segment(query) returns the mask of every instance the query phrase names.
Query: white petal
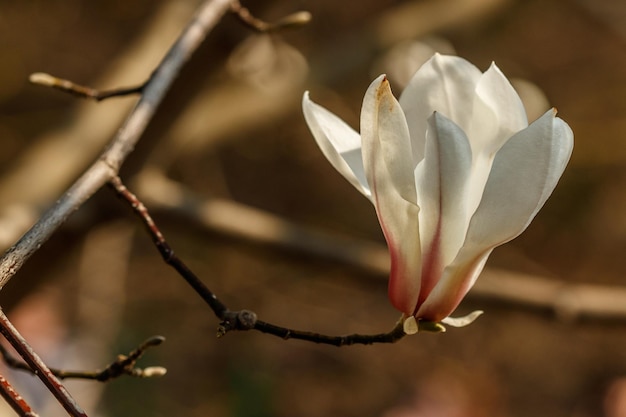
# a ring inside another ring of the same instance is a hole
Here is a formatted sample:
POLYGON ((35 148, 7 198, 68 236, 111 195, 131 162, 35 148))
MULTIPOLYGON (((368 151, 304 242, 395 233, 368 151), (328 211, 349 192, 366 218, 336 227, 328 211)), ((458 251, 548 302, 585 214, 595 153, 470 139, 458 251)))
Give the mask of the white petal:
POLYGON ((474 153, 494 154, 511 136, 528 126, 526 114, 522 101, 508 80, 494 63, 481 77, 476 86, 476 95, 474 99, 472 120, 470 129, 466 131, 470 139, 474 153))
POLYGON ((480 310, 476 310, 465 316, 459 317, 447 317, 440 321, 443 323, 453 327, 464 327, 470 324, 476 320, 480 316, 485 312, 480 310))
POLYGON ((474 283, 484 266, 489 255, 494 248, 518 236, 529 224, 554 189, 570 157, 573 145, 573 134, 568 125, 556 116, 554 110, 550 110, 526 129, 513 136, 500 150, 496 156, 480 205, 471 220, 466 240, 459 254, 452 264, 447 267, 441 279, 419 311, 422 314, 440 313, 447 315, 451 313, 474 283))
POLYGON ((480 70, 466 60, 458 57, 436 54, 416 72, 411 81, 402 94, 399 101, 405 113, 413 144, 413 160, 420 161, 423 157, 423 150, 428 117, 436 110, 455 122, 464 131, 468 130, 472 112, 472 105, 475 94, 475 88, 482 74, 480 70))
POLYGON ((420 228, 422 248, 422 288, 420 292, 420 302, 424 300, 440 278, 444 267, 453 261, 464 241, 468 225, 474 209, 467 204, 468 200, 470 173, 472 165, 472 156, 469 142, 463 131, 449 119, 437 112, 429 120, 425 158, 416 171, 416 182, 418 186, 418 204, 420 208, 420 228))
POLYGON ((527 127, 526 113, 520 98, 509 82, 496 65, 492 64, 490 68, 481 76, 476 86, 470 130, 466 131, 472 148, 473 162, 471 185, 472 189, 468 196, 468 207, 475 211, 480 202, 486 182, 490 173, 494 157, 496 153, 511 136, 527 127))
POLYGON ((384 155, 385 150, 380 137, 386 138, 388 132, 381 133, 381 127, 386 127, 386 122, 380 123, 379 116, 388 113, 380 108, 382 104, 398 106, 397 102, 388 98, 391 94, 387 80, 382 77, 371 84, 365 95, 361 115, 361 130, 363 159, 366 176, 372 192, 372 197, 381 226, 389 247, 391 260, 391 268, 389 288, 389 296, 395 307, 409 316, 413 313, 419 292, 421 263, 418 216, 419 208, 416 204, 405 199, 395 185, 384 155))
POLYGON ((550 110, 528 127, 515 135, 504 145, 496 155, 480 205, 471 221, 466 244, 488 247, 495 247, 516 237, 526 228, 552 192, 558 181, 571 155, 573 144, 573 133, 567 124, 555 116, 555 110, 550 110))
POLYGON ((304 93, 302 104, 304 117, 320 149, 336 170, 340 172, 351 184, 367 197, 371 198, 370 190, 365 175, 361 150, 361 138, 359 134, 342 120, 326 109, 310 100, 308 92, 304 93))

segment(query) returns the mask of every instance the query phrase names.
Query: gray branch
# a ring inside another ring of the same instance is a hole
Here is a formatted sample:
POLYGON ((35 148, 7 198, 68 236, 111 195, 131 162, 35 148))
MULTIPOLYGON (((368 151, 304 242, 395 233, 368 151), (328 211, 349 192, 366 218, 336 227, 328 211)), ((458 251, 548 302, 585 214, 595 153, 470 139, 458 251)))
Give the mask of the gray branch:
POLYGON ((45 212, 35 225, 20 238, 16 244, 9 248, 0 261, 0 290, 23 265, 29 257, 41 247, 67 218, 100 188, 116 175, 124 161, 133 149, 177 75, 190 56, 202 42, 206 36, 228 10, 230 5, 230 0, 208 0, 200 8, 195 16, 158 66, 143 90, 141 98, 99 159, 68 189, 52 208, 45 212))

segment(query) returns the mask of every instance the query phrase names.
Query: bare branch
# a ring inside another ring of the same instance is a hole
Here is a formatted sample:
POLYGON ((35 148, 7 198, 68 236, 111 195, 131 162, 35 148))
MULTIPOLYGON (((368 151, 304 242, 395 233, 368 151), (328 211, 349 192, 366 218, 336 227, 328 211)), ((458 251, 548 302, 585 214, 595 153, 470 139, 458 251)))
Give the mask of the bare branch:
POLYGON ((87 415, 75 401, 67 390, 35 352, 12 324, 4 313, 0 308, 0 332, 20 355, 55 397, 71 416, 76 417, 86 417, 87 415))
POLYGON ((403 329, 403 321, 401 318, 391 331, 385 333, 370 335, 355 334, 340 336, 331 336, 315 333, 288 329, 268 323, 259 321, 255 323, 254 329, 264 333, 266 333, 286 339, 294 339, 323 344, 333 345, 339 347, 357 344, 369 345, 379 343, 394 343, 403 338, 406 334, 403 329))
MULTIPOLYGON (((85 100, 76 100, 71 111, 72 115, 68 122, 39 134, 17 159, 12 162, 11 166, 3 167, 4 173, 0 179, 0 256, 22 236, 38 219, 42 214, 93 161, 97 159, 114 136, 136 103, 138 98, 132 97, 107 106, 95 106, 85 100)), ((160 2, 149 22, 104 69, 95 82, 99 85, 133 85, 139 80, 144 80, 147 74, 151 74, 167 49, 189 21, 198 5, 191 2, 160 2)))
POLYGON ((128 190, 119 177, 115 177, 108 182, 120 198, 129 204, 135 213, 143 222, 154 243, 165 262, 171 266, 183 277, 211 308, 217 317, 222 318, 228 310, 226 307, 206 285, 177 257, 172 249, 169 245, 149 214, 147 209, 139 199, 132 193, 128 190))
MULTIPOLYGON (((67 93, 83 98, 93 99, 97 101, 101 101, 110 98, 137 94, 141 94, 150 80, 136 86, 118 88, 107 90, 98 90, 94 88, 78 84, 70 80, 61 78, 42 72, 30 74, 29 81, 34 84, 54 88, 67 93)), ((311 20, 311 14, 306 11, 300 11, 286 16, 276 22, 270 23, 262 20, 256 17, 246 8, 242 6, 240 2, 235 0, 231 4, 231 11, 244 23, 248 26, 260 32, 270 32, 303 26, 311 20)))
POLYGON ((254 330, 280 337, 284 339, 297 339, 311 342, 336 346, 342 346, 358 344, 393 343, 405 336, 401 319, 389 333, 370 335, 355 334, 342 336, 330 336, 322 334, 290 329, 258 320, 256 313, 248 310, 231 311, 217 297, 174 252, 167 242, 145 206, 122 182, 119 177, 114 177, 109 183, 118 196, 130 206, 135 214, 140 218, 160 254, 165 262, 174 268, 209 306, 221 322, 216 335, 220 337, 233 330, 254 330))
POLYGON ((12 386, 9 382, 4 376, 0 375, 0 394, 3 398, 20 417, 38 417, 38 414, 32 411, 31 407, 29 405, 25 400, 12 386))
POLYGON ((196 15, 158 66, 143 90, 141 98, 106 150, 100 157, 40 219, 15 245, 10 248, 0 260, 0 290, 24 263, 53 233, 69 216, 110 179, 116 175, 125 159, 134 147, 183 65, 202 42, 207 34, 227 11, 231 0, 208 0, 201 7, 196 15))
MULTIPOLYGON (((142 378, 163 376, 166 372, 166 369, 162 367, 148 367, 143 369, 135 367, 137 361, 142 357, 146 350, 152 347, 158 346, 164 342, 165 338, 161 336, 153 336, 145 341, 139 346, 127 355, 121 355, 104 369, 95 371, 71 371, 53 368, 49 370, 57 377, 61 379, 86 379, 104 382, 117 378, 123 375, 142 378)), ((12 368, 34 373, 33 369, 25 362, 19 360, 11 355, 5 347, 0 344, 0 354, 8 366, 12 368)))

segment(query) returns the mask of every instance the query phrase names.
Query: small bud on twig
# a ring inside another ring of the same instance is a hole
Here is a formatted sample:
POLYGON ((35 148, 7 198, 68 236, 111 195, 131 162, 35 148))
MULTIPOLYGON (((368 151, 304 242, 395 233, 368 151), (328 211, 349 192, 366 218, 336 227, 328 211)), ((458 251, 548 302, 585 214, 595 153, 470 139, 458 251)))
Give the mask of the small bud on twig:
POLYGON ((262 32, 271 32, 284 29, 300 27, 308 23, 312 17, 311 13, 307 11, 300 11, 286 16, 276 22, 267 22, 256 17, 245 7, 238 1, 233 1, 231 5, 231 10, 243 23, 257 31, 262 32))

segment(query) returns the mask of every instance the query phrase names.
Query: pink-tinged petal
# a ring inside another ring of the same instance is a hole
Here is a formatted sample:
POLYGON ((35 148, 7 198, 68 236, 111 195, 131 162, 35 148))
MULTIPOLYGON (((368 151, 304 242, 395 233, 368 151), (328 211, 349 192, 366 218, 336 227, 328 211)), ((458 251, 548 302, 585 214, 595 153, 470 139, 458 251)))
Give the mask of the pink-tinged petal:
POLYGON ((302 104, 304 117, 318 145, 326 157, 336 170, 342 174, 354 187, 367 197, 371 199, 371 193, 365 175, 361 150, 361 138, 358 133, 338 117, 323 107, 310 100, 308 92, 304 93, 302 104))
POLYGON ((474 209, 467 204, 468 198, 470 173, 472 166, 472 155, 470 145, 464 132, 455 123, 436 111, 430 118, 425 151, 425 157, 418 167, 415 173, 418 190, 419 219, 422 253, 422 283, 418 304, 422 303, 439 280, 445 266, 454 260, 465 239, 467 228, 474 209))
POLYGON ((493 62, 490 67, 480 78, 476 86, 475 95, 473 102, 473 114, 471 124, 466 131, 472 144, 473 153, 493 154, 512 136, 528 126, 527 116, 521 99, 508 80, 493 62))
MULTIPOLYGON (((386 117, 396 117, 398 103, 390 98, 391 94, 387 80, 382 77, 371 84, 365 95, 361 113, 361 131, 363 159, 366 177, 372 193, 372 197, 380 224, 388 244, 391 260, 391 269, 389 287, 390 300, 397 309, 408 315, 412 314, 419 294, 421 261, 419 233, 419 208, 416 204, 405 199, 395 185, 385 155, 385 147, 382 140, 388 140, 393 134, 383 129, 389 128, 389 122, 380 119, 386 117)), ((412 171, 406 174, 412 175, 412 171)))
POLYGON ((555 116, 555 110, 550 110, 526 129, 513 136, 497 153, 480 205, 470 222, 467 237, 457 258, 444 271, 442 278, 418 312, 418 316, 433 320, 439 320, 451 314, 474 283, 481 271, 489 255, 494 248, 516 237, 527 227, 554 189, 571 155, 573 144, 573 133, 567 124, 555 116))
POLYGON ((438 284, 433 290, 427 299, 420 307, 415 315, 419 318, 436 322, 440 322, 446 317, 450 316, 471 288, 482 271, 489 256, 494 248, 479 253, 468 251, 463 247, 462 251, 457 257, 454 262, 445 269, 442 278, 438 284))
POLYGON ((426 136, 427 120, 434 111, 440 112, 460 126, 462 130, 467 131, 472 115, 472 104, 474 100, 476 86, 483 73, 467 60, 457 57, 436 54, 416 72, 411 81, 400 97, 399 101, 404 111, 413 143, 413 160, 419 162, 423 157, 423 149, 426 136))

